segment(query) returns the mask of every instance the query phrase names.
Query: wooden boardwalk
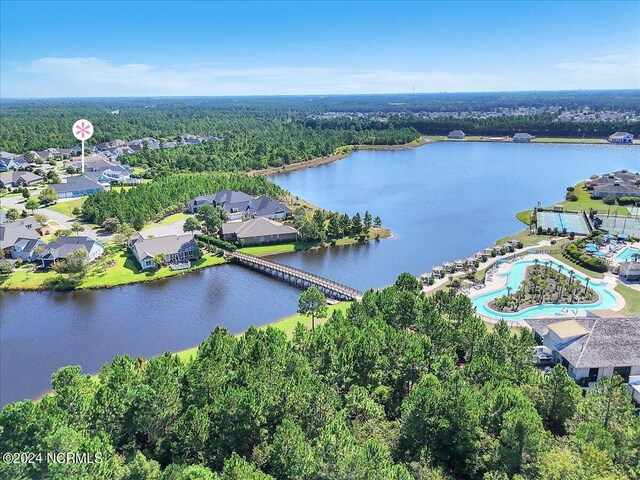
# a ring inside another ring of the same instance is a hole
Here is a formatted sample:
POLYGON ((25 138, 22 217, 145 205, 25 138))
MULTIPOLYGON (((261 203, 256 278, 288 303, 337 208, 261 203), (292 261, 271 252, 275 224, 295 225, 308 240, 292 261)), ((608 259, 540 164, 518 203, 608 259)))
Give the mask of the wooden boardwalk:
POLYGON ((239 264, 258 271, 282 281, 304 289, 314 285, 317 288, 328 297, 338 300, 361 300, 363 293, 350 287, 314 274, 309 273, 303 270, 278 263, 268 259, 244 253, 236 252, 226 252, 226 256, 232 261, 239 264))

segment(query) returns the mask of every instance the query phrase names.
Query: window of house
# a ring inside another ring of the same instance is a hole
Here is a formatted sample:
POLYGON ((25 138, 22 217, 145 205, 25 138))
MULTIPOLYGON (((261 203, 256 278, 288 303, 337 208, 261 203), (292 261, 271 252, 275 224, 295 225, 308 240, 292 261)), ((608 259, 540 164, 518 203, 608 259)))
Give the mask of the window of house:
POLYGON ((618 375, 622 377, 625 382, 628 382, 631 371, 631 366, 623 366, 619 367, 615 367, 613 371, 614 375, 618 375))

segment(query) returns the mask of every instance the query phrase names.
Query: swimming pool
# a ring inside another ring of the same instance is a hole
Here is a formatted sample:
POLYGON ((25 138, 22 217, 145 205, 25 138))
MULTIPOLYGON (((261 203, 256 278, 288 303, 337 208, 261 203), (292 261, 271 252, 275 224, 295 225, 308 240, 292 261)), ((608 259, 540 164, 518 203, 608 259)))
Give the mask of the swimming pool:
POLYGON ((625 249, 616 256, 616 259, 620 261, 629 261, 633 260, 633 256, 636 255, 640 255, 640 248, 630 247, 628 247, 625 249))
MULTIPOLYGON (((479 315, 495 318, 503 318, 507 320, 522 320, 543 315, 548 316, 564 315, 563 308, 581 311, 595 309, 610 309, 615 305, 616 299, 604 282, 589 280, 589 285, 598 295, 598 300, 589 304, 544 304, 527 308, 518 312, 498 312, 488 307, 488 303, 497 298, 507 294, 507 287, 511 287, 511 292, 515 292, 522 282, 527 267, 536 263, 532 260, 522 260, 513 264, 510 271, 498 275, 508 279, 507 284, 501 289, 480 295, 471 301, 479 315)), ((568 269, 550 260, 549 266, 556 269, 560 268, 561 273, 568 274, 568 269)), ((574 278, 584 284, 586 280, 586 276, 574 271, 574 278)), ((540 262, 541 265, 547 262, 540 262)))

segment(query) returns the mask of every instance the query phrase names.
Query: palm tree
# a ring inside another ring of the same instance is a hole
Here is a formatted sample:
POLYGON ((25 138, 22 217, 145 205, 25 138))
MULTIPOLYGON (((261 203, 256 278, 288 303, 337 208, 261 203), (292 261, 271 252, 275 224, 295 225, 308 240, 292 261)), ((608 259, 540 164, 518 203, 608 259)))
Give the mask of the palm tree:
POLYGON ((586 281, 584 293, 586 294, 587 293, 590 279, 589 277, 586 277, 586 281))

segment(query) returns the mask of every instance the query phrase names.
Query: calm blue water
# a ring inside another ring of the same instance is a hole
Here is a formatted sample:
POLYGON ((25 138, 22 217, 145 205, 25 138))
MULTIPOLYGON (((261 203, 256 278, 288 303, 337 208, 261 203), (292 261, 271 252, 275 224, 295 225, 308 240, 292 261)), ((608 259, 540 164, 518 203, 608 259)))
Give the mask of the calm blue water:
POLYGON ((440 142, 405 151, 360 151, 341 161, 313 168, 273 176, 272 180, 295 194, 327 209, 353 214, 368 209, 372 214, 381 216, 384 225, 392 230, 395 238, 364 246, 322 250, 279 256, 279 261, 303 268, 361 289, 390 285, 402 271, 420 274, 445 261, 466 258, 500 238, 522 230, 525 226, 515 218, 515 213, 535 207, 538 201, 547 206, 563 199, 567 186, 572 186, 594 174, 625 168, 640 172, 640 148, 603 145, 464 143, 440 142))
MULTIPOLYGON (((589 287, 598 293, 598 300, 589 304, 559 304, 535 306, 516 312, 498 312, 486 306, 491 301, 508 293, 508 287, 512 293, 518 289, 524 277, 527 267, 535 264, 534 260, 523 260, 514 263, 508 272, 499 276, 508 278, 507 284, 502 288, 479 296, 473 299, 473 304, 479 314, 485 316, 495 318, 503 318, 507 320, 522 320, 533 317, 561 315, 563 309, 578 310, 609 309, 615 305, 616 299, 603 282, 590 280, 589 287)), ((554 269, 559 269, 563 273, 568 276, 567 270, 556 262, 550 261, 549 266, 554 269)), ((578 272, 574 272, 574 276, 580 283, 585 284, 587 278, 578 272)))
MULTIPOLYGON (((322 207, 352 214, 368 209, 393 231, 395 238, 365 245, 332 248, 278 256, 279 261, 295 265, 363 290, 388 285, 404 270, 419 274, 444 261, 465 257, 524 227, 514 216, 518 211, 534 207, 537 201, 547 205, 562 199, 566 187, 594 174, 624 168, 640 171, 640 147, 473 143, 437 143, 406 151, 361 151, 340 162, 274 177, 279 185, 322 207)), ((300 291, 237 266, 223 266, 157 283, 102 290, 70 293, 0 293, 0 405, 40 394, 50 388, 50 375, 59 367, 70 364, 81 365, 86 372, 95 372, 116 354, 148 357, 169 350, 176 351, 200 343, 218 323, 236 333, 251 325, 265 324, 295 312, 300 291)))

